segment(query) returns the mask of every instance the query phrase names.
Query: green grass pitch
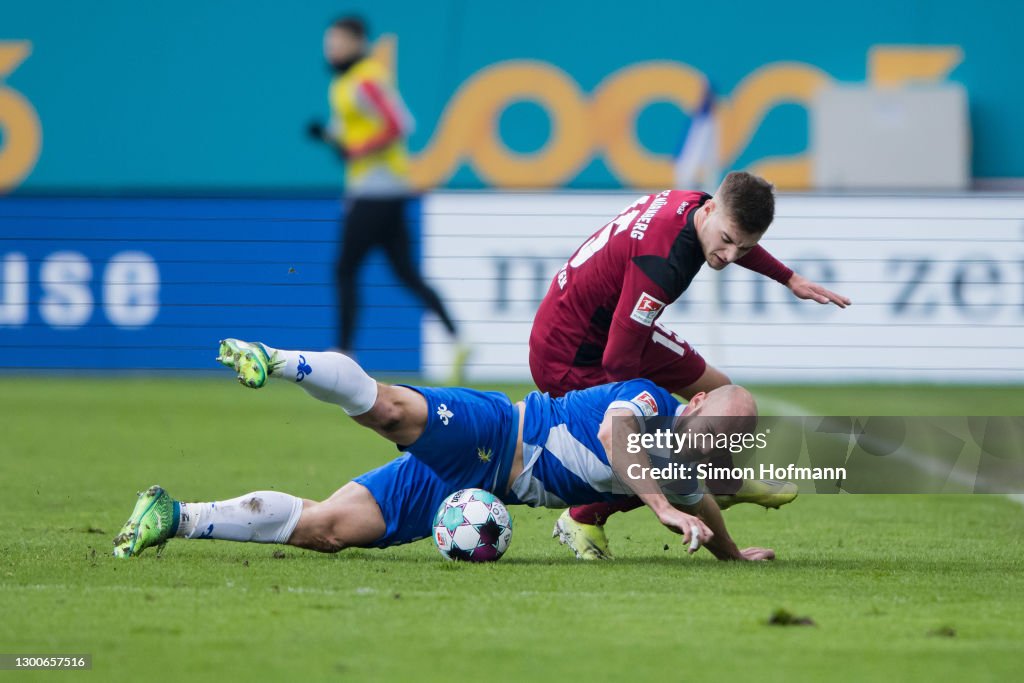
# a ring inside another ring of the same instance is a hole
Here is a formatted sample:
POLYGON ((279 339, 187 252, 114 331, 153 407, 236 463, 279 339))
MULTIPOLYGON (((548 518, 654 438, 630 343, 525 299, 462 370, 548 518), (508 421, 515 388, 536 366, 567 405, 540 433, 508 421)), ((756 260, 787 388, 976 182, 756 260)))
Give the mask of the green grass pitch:
MULTIPOLYGON (((394 448, 294 387, 275 385, 254 393, 224 378, 216 379, 121 379, 0 378, 0 491, 0 653, 92 653, 92 673, 0 674, 0 678, 123 680, 488 680, 533 681, 638 680, 1012 680, 1019 676, 1024 634, 1024 507, 1002 496, 805 496, 778 512, 742 506, 725 514, 740 545, 769 545, 780 555, 774 564, 718 564, 706 552, 692 558, 644 509, 614 518, 609 525, 615 562, 579 564, 548 536, 558 511, 514 508, 515 536, 505 559, 488 567, 444 562, 429 540, 396 549, 317 554, 276 546, 173 540, 163 555, 121 561, 110 558, 111 538, 130 512, 136 491, 158 482, 183 499, 211 500, 269 487, 313 498, 325 497, 351 477, 393 457, 394 448), (767 619, 778 607, 813 618, 816 627, 769 627, 767 619)), ((850 414, 1024 414, 1021 388, 875 387, 755 387, 757 396, 795 402, 810 412, 850 414)), ((502 387, 518 398, 527 387, 502 387)))

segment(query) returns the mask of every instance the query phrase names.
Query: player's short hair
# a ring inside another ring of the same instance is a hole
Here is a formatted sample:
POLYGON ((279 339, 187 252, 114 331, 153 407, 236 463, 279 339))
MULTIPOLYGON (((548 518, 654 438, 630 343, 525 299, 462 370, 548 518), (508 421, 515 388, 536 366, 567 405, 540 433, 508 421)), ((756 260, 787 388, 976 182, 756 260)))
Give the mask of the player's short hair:
POLYGON ((354 15, 350 15, 336 19, 331 25, 331 28, 345 31, 359 39, 365 39, 368 33, 368 29, 365 20, 358 16, 354 15))
POLYGON ((730 217, 734 219, 740 229, 749 234, 757 235, 766 231, 774 217, 774 186, 766 180, 751 173, 739 171, 730 173, 725 177, 714 197, 730 217))

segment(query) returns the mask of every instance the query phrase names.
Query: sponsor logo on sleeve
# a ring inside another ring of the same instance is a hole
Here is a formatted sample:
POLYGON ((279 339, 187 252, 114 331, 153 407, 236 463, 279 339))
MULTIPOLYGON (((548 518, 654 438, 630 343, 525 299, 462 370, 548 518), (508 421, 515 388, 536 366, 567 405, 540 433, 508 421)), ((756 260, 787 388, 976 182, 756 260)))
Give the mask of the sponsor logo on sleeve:
POLYGON ((637 301, 630 316, 631 319, 645 326, 651 326, 659 314, 666 304, 658 299, 645 292, 643 292, 637 301))
POLYGON ((653 395, 646 391, 645 391, 632 399, 631 402, 637 406, 646 417, 650 417, 657 414, 658 412, 657 402, 653 395))

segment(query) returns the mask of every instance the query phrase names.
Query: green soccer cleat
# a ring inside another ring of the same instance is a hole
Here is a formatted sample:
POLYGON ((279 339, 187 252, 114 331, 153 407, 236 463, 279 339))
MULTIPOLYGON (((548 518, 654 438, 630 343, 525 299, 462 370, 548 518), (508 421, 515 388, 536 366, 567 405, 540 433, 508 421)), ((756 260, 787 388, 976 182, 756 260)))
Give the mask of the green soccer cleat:
POLYGON ((164 489, 155 484, 143 493, 138 494, 138 500, 130 518, 122 528, 120 534, 112 540, 114 545, 113 556, 123 558, 137 556, 145 549, 152 546, 162 547, 174 532, 174 502, 164 489))
POLYGON ((268 353, 266 347, 258 342, 247 342, 236 339, 230 338, 220 341, 219 354, 216 360, 222 364, 235 370, 240 383, 250 388, 257 389, 263 387, 268 377, 284 365, 284 361, 268 353))
POLYGON ((798 488, 795 483, 782 481, 768 480, 746 480, 736 494, 728 495, 714 495, 715 499, 719 506, 723 510, 740 503, 750 503, 762 506, 767 509, 776 509, 793 501, 798 496, 798 488))
POLYGON ((552 537, 557 537, 560 543, 569 547, 579 560, 597 560, 612 559, 607 538, 603 526, 586 524, 578 522, 571 517, 569 509, 566 509, 557 520, 553 530, 552 537))

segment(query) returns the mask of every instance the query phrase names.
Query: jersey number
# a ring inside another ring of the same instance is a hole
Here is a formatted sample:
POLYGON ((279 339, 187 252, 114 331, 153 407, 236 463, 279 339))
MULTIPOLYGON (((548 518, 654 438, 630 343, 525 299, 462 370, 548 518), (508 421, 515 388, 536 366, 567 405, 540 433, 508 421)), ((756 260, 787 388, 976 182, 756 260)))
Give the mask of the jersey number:
POLYGON ((584 244, 580 248, 569 262, 569 266, 575 268, 579 267, 605 246, 614 234, 618 234, 628 229, 640 213, 640 209, 634 208, 645 203, 650 199, 649 195, 639 198, 624 209, 622 213, 606 225, 596 234, 584 244))

